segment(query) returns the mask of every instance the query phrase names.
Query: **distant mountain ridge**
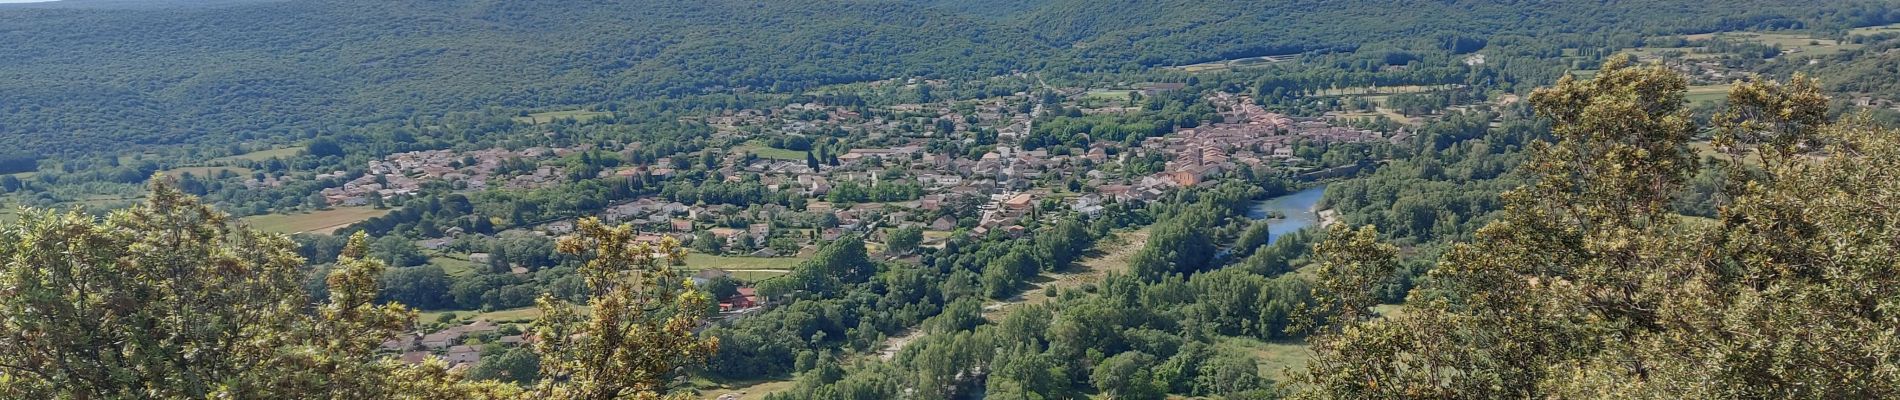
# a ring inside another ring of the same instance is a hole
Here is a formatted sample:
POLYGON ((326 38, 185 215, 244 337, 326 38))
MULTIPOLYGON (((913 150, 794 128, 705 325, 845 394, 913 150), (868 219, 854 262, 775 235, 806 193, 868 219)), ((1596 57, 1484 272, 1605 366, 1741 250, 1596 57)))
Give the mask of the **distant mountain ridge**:
POLYGON ((908 1, 844 0, 785 1, 537 0, 163 0, 131 8, 132 0, 73 0, 69 5, 0 8, 0 139, 40 151, 79 151, 135 145, 308 135, 363 123, 491 107, 511 109, 591 104, 628 98, 693 94, 736 87, 791 91, 826 84, 911 76, 980 77, 1020 70, 1095 70, 1182 64, 1229 58, 1333 49, 1348 50, 1376 42, 1406 46, 1436 34, 1556 34, 1616 30, 1630 35, 1849 19, 1817 12, 1807 2, 1751 0, 1718 4, 1680 0, 1639 0, 1615 2, 1288 0, 1267 2, 1162 0, 908 1))

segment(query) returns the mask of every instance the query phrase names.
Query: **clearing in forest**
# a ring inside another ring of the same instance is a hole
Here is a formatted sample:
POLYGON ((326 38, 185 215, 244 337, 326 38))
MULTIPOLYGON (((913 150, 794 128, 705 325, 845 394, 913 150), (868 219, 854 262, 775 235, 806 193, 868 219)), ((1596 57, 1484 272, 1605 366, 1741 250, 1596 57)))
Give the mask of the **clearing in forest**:
POLYGON ((761 158, 779 160, 798 161, 802 161, 806 160, 807 152, 803 151, 775 148, 754 142, 749 142, 744 145, 737 148, 737 150, 754 154, 761 158))
POLYGON ((269 232, 290 234, 301 233, 317 233, 328 234, 348 225, 371 218, 387 214, 392 210, 367 207, 342 207, 326 210, 296 214, 273 214, 245 217, 241 220, 255 228, 269 232))
POLYGON ((257 151, 238 155, 216 158, 207 161, 212 163, 221 162, 228 162, 241 160, 258 161, 265 161, 274 158, 291 158, 300 155, 304 149, 303 147, 286 147, 273 149, 257 151))

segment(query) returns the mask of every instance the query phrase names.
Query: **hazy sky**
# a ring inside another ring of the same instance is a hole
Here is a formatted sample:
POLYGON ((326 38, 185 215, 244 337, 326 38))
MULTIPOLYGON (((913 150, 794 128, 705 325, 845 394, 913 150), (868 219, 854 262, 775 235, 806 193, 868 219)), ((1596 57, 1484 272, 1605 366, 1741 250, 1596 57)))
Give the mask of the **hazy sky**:
POLYGON ((0 0, 0 4, 9 3, 33 3, 38 2, 57 1, 55 0, 0 0))

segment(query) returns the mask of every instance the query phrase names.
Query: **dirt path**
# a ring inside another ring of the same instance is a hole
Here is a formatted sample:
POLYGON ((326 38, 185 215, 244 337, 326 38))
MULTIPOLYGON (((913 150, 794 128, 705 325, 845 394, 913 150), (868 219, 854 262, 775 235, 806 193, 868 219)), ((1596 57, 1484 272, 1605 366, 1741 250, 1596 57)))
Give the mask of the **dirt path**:
MULTIPOLYGON (((1050 297, 1044 295, 1044 290, 1049 287, 1064 289, 1079 287, 1085 284, 1101 282, 1110 271, 1125 271, 1131 258, 1146 245, 1149 235, 1148 227, 1138 230, 1118 233, 1112 237, 1098 242, 1081 261, 1067 271, 1060 273, 1044 273, 1039 276, 1036 284, 1016 297, 1006 301, 992 301, 983 306, 983 315, 989 320, 998 321, 1010 310, 1021 304, 1041 304, 1050 301, 1050 297)), ((922 335, 922 330, 913 328, 898 336, 889 337, 881 346, 877 357, 888 362, 904 347, 922 335)))

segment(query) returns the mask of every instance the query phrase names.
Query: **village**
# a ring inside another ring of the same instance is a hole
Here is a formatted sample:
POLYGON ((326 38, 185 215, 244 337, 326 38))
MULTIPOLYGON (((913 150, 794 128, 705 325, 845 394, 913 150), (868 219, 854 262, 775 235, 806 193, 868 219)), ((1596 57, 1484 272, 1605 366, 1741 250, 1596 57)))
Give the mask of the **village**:
MULTIPOLYGON (((1243 170, 1309 175, 1330 173, 1314 161, 1297 156, 1299 146, 1406 140, 1405 131, 1389 134, 1347 127, 1326 117, 1298 118, 1267 111, 1248 96, 1216 92, 1202 99, 1219 111, 1219 121, 1145 138, 1133 146, 1105 139, 1064 151, 1024 148, 1023 142, 1046 109, 1069 106, 1086 115, 1137 112, 1125 104, 1083 108, 1070 101, 1058 106, 1035 104, 1028 93, 972 101, 898 105, 868 113, 812 103, 791 104, 779 109, 729 111, 699 120, 731 140, 741 141, 758 132, 794 136, 841 131, 867 132, 834 158, 818 162, 810 153, 754 146, 726 150, 706 172, 733 184, 756 184, 773 193, 788 193, 799 200, 796 205, 684 202, 653 194, 616 202, 592 215, 610 223, 633 224, 645 240, 676 239, 712 256, 759 260, 784 260, 770 270, 747 271, 746 278, 765 279, 787 270, 822 244, 847 235, 861 235, 876 246, 897 228, 917 228, 925 232, 923 247, 938 245, 952 235, 1023 235, 1027 218, 1051 219, 1064 213, 1098 214, 1112 204, 1139 204, 1243 170), (984 131, 995 133, 995 142, 978 155, 933 149, 932 142, 961 141, 984 131), (877 190, 889 184, 916 190, 898 201, 833 201, 850 197, 834 192, 877 190), (1143 171, 1127 165, 1142 160, 1162 160, 1160 168, 1143 171), (906 131, 916 126, 936 126, 943 129, 906 131)), ((462 191, 543 188, 573 179, 559 167, 503 168, 505 164, 533 163, 589 149, 579 146, 571 148, 490 149, 475 151, 433 150, 393 154, 366 166, 365 173, 351 178, 340 171, 318 179, 350 179, 321 193, 333 207, 361 206, 383 198, 413 195, 434 184, 462 191)), ((509 326, 480 320, 389 341, 384 348, 414 362, 431 353, 457 366, 480 361, 478 344, 521 345, 519 331, 509 326)), ((672 158, 600 172, 597 176, 665 182, 684 172, 672 158)), ((737 318, 766 304, 748 285, 736 296, 720 299, 721 318, 737 318)), ((573 231, 575 218, 537 223, 530 231, 553 238, 573 231)), ((688 264, 700 280, 733 275, 720 267, 688 264)), ((1177 85, 1152 85, 1140 90, 1151 95, 1181 88, 1177 85)), ((450 238, 417 238, 424 247, 438 249, 450 238)), ((890 260, 903 261, 912 255, 884 252, 890 260)), ((465 254, 466 259, 487 261, 487 254, 465 254)))

